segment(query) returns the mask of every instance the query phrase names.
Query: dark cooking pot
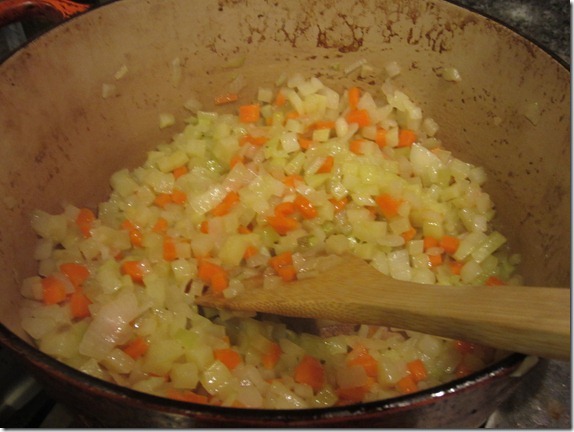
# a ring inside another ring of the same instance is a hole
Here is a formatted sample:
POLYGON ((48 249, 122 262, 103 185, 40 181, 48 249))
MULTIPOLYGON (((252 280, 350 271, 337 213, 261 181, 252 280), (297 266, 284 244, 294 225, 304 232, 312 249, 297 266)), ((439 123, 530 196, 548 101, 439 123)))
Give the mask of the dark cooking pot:
MULTIPOLYGON (((18 319, 19 289, 22 279, 36 272, 32 253, 36 239, 29 225, 30 212, 37 208, 59 213, 63 201, 91 207, 107 197, 109 176, 119 168, 141 164, 147 151, 173 132, 157 128, 157 113, 168 111, 183 119, 183 104, 192 93, 198 95, 207 109, 213 109, 213 96, 240 72, 246 77, 245 99, 250 99, 259 85, 270 85, 282 71, 299 71, 306 75, 321 74, 321 80, 340 90, 354 79, 332 67, 365 59, 376 67, 396 59, 404 68, 397 81, 424 110, 441 125, 440 138, 459 158, 485 167, 490 176, 488 190, 497 206, 500 228, 523 258, 520 270, 529 285, 570 286, 570 71, 541 49, 497 23, 450 3, 437 0, 360 0, 278 1, 121 0, 76 17, 25 46, 0 65, 0 219, 2 223, 0 242, 1 327, 0 342, 21 357, 54 398, 61 400, 95 425, 111 427, 176 426, 332 426, 477 427, 514 390, 521 374, 525 357, 516 353, 478 373, 426 391, 389 400, 334 408, 290 411, 249 410, 214 407, 159 398, 103 382, 65 366, 35 349, 21 327, 18 319), (456 66, 463 80, 455 84, 440 77, 441 70, 456 66), (184 73, 177 85, 170 78, 173 59, 180 59, 184 73), (116 92, 103 99, 102 84, 116 84, 116 92), (124 64, 130 72, 116 83, 114 74, 124 64)), ((51 8, 62 0, 39 0, 31 3, 51 8)), ((381 83, 363 82, 364 87, 376 88, 381 83)), ((4 0, 4 5, 14 6, 15 0, 4 0)))

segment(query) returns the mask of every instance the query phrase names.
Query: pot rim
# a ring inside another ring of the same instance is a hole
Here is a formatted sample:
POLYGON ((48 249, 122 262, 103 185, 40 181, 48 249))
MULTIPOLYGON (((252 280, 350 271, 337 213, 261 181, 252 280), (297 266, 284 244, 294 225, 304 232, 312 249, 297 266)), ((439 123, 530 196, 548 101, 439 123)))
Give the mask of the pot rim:
MULTIPOLYGON (((200 415, 204 418, 225 415, 227 420, 241 419, 246 422, 257 420, 261 421, 272 420, 276 422, 287 421, 309 421, 319 419, 338 418, 357 415, 379 414, 384 411, 396 412, 414 405, 425 404, 458 393, 488 380, 509 376, 517 369, 528 356, 520 353, 513 353, 472 374, 411 394, 380 400, 333 407, 296 409, 268 409, 225 407, 174 400, 141 392, 91 376, 63 363, 41 351, 17 336, 0 323, 0 344, 6 347, 24 360, 27 364, 39 369, 80 389, 87 386, 92 393, 107 397, 121 398, 123 403, 132 403, 143 404, 163 411, 190 417, 200 415)), ((33 368, 30 372, 34 374, 33 368)))

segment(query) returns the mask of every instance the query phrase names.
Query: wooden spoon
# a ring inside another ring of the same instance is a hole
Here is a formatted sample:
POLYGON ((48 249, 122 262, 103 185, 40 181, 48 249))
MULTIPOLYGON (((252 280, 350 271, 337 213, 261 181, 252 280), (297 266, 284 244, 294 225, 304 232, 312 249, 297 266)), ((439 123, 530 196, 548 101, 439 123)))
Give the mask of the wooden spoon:
POLYGON ((231 299, 210 295, 198 297, 196 301, 199 305, 232 310, 270 313, 285 316, 335 320, 339 322, 381 325, 417 331, 454 339, 460 339, 510 351, 564 360, 570 359, 570 288, 514 286, 451 286, 427 285, 397 280, 383 274, 361 259, 349 256, 335 266, 315 277, 284 283, 274 288, 262 288, 260 279, 257 287, 250 287, 231 299))

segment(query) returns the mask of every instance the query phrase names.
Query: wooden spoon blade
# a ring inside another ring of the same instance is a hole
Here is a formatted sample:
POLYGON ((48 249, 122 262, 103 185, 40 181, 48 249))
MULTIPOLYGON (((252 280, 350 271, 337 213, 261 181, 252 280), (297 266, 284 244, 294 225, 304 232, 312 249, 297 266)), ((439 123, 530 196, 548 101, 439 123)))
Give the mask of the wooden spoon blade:
POLYGON ((444 337, 479 343, 497 348, 556 359, 570 359, 570 290, 566 288, 504 286, 497 287, 477 286, 453 286, 426 285, 396 280, 384 275, 362 260, 354 257, 346 257, 341 263, 316 277, 285 283, 270 289, 253 286, 231 299, 210 295, 197 297, 196 304, 223 309, 268 313, 286 316, 334 320, 340 322, 381 325, 417 331, 444 337))

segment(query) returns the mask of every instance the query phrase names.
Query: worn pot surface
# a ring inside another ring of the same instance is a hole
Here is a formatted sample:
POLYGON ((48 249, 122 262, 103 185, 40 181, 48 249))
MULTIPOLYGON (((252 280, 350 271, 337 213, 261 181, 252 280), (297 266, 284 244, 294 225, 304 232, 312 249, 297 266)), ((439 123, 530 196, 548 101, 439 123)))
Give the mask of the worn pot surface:
MULTIPOLYGON (((185 118, 183 103, 192 95, 198 96, 207 110, 213 109, 213 98, 241 72, 248 84, 237 104, 251 100, 258 86, 271 86, 283 71, 319 75, 322 81, 340 90, 357 77, 343 74, 344 68, 363 58, 377 68, 396 59, 404 70, 396 81, 441 127, 439 138, 460 158, 485 167, 489 175, 488 191, 497 205, 499 222, 512 248, 522 254, 521 272, 529 285, 570 286, 570 72, 546 52, 497 23, 449 3, 433 0, 376 1, 368 0, 271 1, 121 0, 77 17, 30 43, 0 65, 0 218, 3 222, 0 235, 1 341, 26 359, 57 396, 81 409, 98 400, 96 413, 104 425, 169 425, 218 424, 223 420, 240 424, 315 425, 396 425, 415 426, 479 426, 500 401, 492 394, 506 395, 516 383, 509 375, 523 357, 516 356, 480 375, 435 392, 350 408, 291 413, 256 412, 245 415, 239 410, 184 404, 136 393, 86 377, 49 359, 31 347, 18 321, 21 279, 36 273, 32 253, 36 239, 29 223, 32 209, 60 212, 62 202, 91 207, 107 197, 109 175, 122 167, 135 167, 144 160, 145 152, 170 137, 185 118), (180 121, 173 129, 159 130, 158 112, 173 112, 180 121), (444 67, 457 67, 463 81, 452 84, 439 76, 444 67), (172 63, 178 57, 185 69, 178 86, 170 80, 172 63), (113 97, 102 98, 102 84, 115 84, 117 91, 113 97), (123 64, 129 71, 118 81, 113 76, 123 64)), ((375 77, 360 84, 374 91, 383 83, 375 77)), ((224 108, 233 112, 236 104, 224 108)))

